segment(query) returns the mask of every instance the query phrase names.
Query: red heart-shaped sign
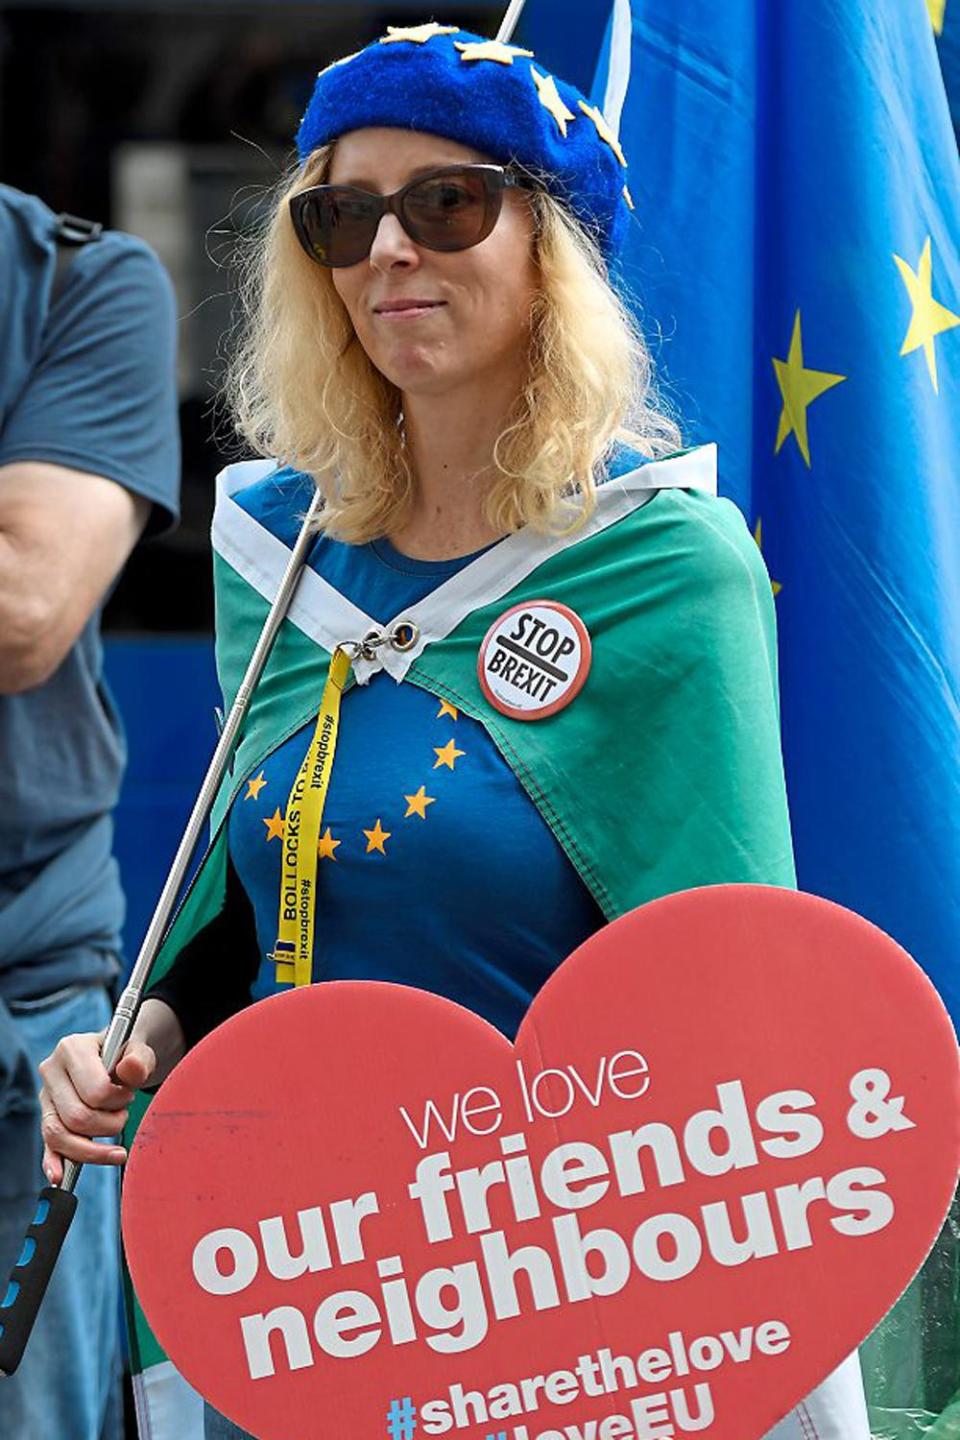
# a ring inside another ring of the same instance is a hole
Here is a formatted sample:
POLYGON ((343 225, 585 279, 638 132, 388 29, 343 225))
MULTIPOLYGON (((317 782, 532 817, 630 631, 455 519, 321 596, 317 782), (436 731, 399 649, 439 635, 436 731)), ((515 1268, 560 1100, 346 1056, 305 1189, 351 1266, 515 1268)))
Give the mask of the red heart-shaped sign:
POLYGON ((184 1059, 152 1105, 130 1157, 123 1200, 124 1234, 135 1286, 160 1341, 179 1370, 218 1408, 263 1440, 451 1436, 482 1440, 581 1440, 702 1431, 716 1440, 756 1440, 849 1354, 898 1298, 932 1244, 952 1197, 960 1142, 956 1039, 941 1003, 919 969, 891 939, 856 915, 815 897, 763 887, 729 885, 659 900, 599 931, 554 974, 528 1012, 515 1046, 465 1009, 414 989, 375 983, 329 983, 268 1000, 233 1018, 184 1059))

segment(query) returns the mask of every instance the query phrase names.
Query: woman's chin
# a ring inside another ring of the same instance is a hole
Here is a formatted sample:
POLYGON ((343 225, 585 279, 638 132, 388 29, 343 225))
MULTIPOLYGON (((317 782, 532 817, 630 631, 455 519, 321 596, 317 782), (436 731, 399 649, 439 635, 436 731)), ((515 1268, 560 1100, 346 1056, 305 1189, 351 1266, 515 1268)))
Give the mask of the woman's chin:
POLYGON ((433 395, 442 393, 450 388, 457 378, 444 366, 437 363, 437 357, 420 350, 411 349, 402 355, 393 354, 376 367, 391 383, 406 394, 417 395, 433 395))

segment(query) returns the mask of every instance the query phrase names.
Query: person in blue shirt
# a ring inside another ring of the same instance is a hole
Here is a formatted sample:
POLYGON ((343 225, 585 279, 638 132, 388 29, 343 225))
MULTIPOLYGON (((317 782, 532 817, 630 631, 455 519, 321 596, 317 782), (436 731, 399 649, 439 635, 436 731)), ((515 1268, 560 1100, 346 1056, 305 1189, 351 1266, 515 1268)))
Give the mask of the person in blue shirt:
MULTIPOLYGON (((151 249, 133 237, 109 231, 65 254, 58 242, 58 219, 40 199, 0 185, 0 887, 0 1264, 6 1275, 15 1263, 41 1186, 36 1067, 65 1033, 100 1030, 110 1017, 110 990, 118 974, 123 895, 112 845, 112 821, 126 754, 122 730, 102 677, 99 608, 141 534, 170 525, 176 515, 179 485, 179 444, 174 373, 175 313, 170 282, 151 249)), ((79 1212, 22 1363, 14 1376, 0 1381, 0 1434, 7 1440, 96 1440, 118 1432, 117 1178, 102 1170, 83 1179, 79 1212)))

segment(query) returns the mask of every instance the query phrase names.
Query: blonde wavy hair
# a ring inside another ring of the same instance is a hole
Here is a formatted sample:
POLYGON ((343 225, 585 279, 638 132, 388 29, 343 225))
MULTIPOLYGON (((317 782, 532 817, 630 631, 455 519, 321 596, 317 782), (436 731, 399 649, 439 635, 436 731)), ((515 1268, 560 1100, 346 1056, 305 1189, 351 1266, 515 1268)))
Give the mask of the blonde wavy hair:
MULTIPOLYGON (((281 177, 263 230, 246 241, 238 257, 240 311, 221 395, 236 429, 258 455, 274 458, 312 476, 326 499, 319 526, 346 542, 363 543, 401 529, 413 502, 416 486, 404 440, 401 392, 374 367, 360 345, 328 271, 314 263, 301 248, 290 220, 287 202, 301 190, 325 181, 335 145, 331 145, 315 150, 304 166, 281 177)), ((594 510, 597 477, 616 440, 624 440, 646 457, 657 458, 682 448, 681 432, 669 413, 656 405, 651 357, 638 326, 607 280, 605 265, 593 240, 553 197, 535 185, 532 189, 535 259, 542 280, 532 306, 528 375, 493 451, 496 475, 486 498, 486 520, 504 534, 528 524, 538 530, 562 532, 577 528, 594 510)))

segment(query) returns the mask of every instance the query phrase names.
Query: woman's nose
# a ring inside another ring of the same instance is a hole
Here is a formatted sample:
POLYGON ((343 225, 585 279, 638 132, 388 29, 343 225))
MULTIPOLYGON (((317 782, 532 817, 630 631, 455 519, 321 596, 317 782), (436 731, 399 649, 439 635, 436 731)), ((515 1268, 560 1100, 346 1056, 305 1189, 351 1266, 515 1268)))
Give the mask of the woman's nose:
POLYGON ((380 270, 419 263, 419 253, 415 244, 406 233, 396 215, 388 213, 381 218, 370 252, 370 264, 380 270))

